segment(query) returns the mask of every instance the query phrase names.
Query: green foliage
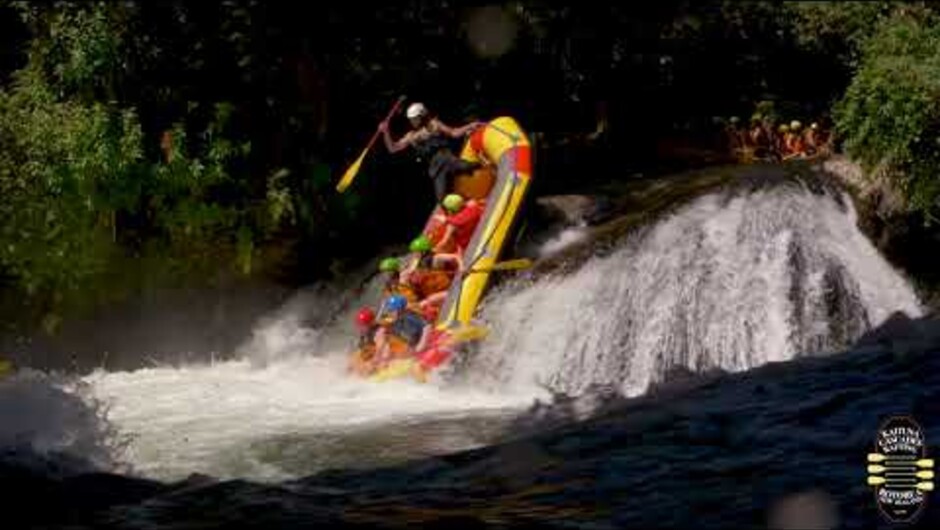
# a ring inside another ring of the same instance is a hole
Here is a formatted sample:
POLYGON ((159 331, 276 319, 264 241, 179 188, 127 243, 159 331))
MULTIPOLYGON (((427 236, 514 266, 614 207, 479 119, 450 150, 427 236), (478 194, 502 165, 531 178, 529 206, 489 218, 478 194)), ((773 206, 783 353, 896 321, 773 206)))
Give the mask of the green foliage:
POLYGON ((844 138, 844 148, 870 171, 880 169, 893 176, 909 198, 911 207, 924 213, 928 220, 934 219, 940 205, 940 176, 936 173, 940 163, 940 23, 927 13, 919 12, 914 14, 900 13, 881 23, 872 38, 865 45, 859 69, 835 111, 838 130, 844 138))
POLYGON ((50 10, 27 4, 18 6, 34 33, 26 67, 15 73, 11 84, 0 93, 0 242, 0 288, 20 290, 37 309, 32 319, 52 333, 69 309, 84 308, 134 291, 139 285, 202 282, 226 270, 243 274, 253 273, 258 244, 279 227, 294 220, 294 206, 285 171, 275 172, 254 198, 247 170, 252 143, 231 133, 236 108, 230 101, 189 106, 168 130, 147 135, 134 108, 122 106, 111 97, 118 88, 126 53, 121 26, 113 21, 121 9, 102 3, 90 4, 58 4, 50 10), (205 117, 200 108, 212 109, 205 117))
POLYGON ((114 80, 122 68, 123 57, 121 52, 125 38, 123 26, 117 18, 120 11, 115 6, 105 2, 83 3, 57 3, 54 9, 44 9, 26 2, 16 2, 23 19, 37 34, 45 34, 50 38, 38 38, 31 41, 29 50, 32 66, 43 72, 57 96, 81 95, 88 102, 96 93, 112 97, 114 80))
MULTIPOLYGON (((411 234, 433 197, 420 168, 401 157, 391 160, 374 150, 354 188, 341 196, 333 190, 337 176, 356 155, 393 98, 402 93, 425 101, 449 123, 465 120, 469 108, 482 120, 496 112, 514 115, 532 132, 565 140, 564 157, 544 152, 538 178, 543 190, 570 191, 572 173, 610 178, 605 168, 658 164, 659 141, 684 134, 701 141, 714 130, 710 116, 759 114, 773 119, 824 114, 859 70, 838 108, 839 129, 848 149, 870 166, 890 167, 908 191, 914 207, 927 212, 940 192, 928 169, 937 164, 937 42, 929 5, 885 2, 673 2, 642 10, 627 2, 606 7, 526 1, 507 3, 504 14, 513 24, 511 46, 497 57, 481 57, 473 9, 413 1, 366 10, 345 2, 324 5, 317 18, 298 25, 295 11, 286 4, 258 2, 13 2, 32 37, 19 43, 4 33, 4 50, 26 50, 26 65, 13 51, 1 56, 0 139, 0 280, 43 308, 35 320, 55 329, 58 310, 70 302, 179 282, 205 282, 225 274, 259 274, 270 255, 286 261, 291 281, 314 279, 340 258, 364 259, 398 233, 411 234), (605 131, 597 143, 568 142, 600 127, 605 131), (391 220, 376 231, 374 219, 391 220)), ((396 116, 393 126, 399 134, 406 123, 396 116)))
POLYGON ((111 237, 112 212, 133 201, 135 183, 128 176, 137 173, 142 156, 140 145, 141 132, 134 113, 98 104, 91 105, 56 101, 46 86, 30 71, 24 71, 11 91, 0 93, 0 189, 4 198, 0 207, 4 224, 0 233, 0 266, 19 279, 28 294, 43 290, 75 290, 90 275, 101 271, 109 259, 108 242, 111 237))
POLYGON ((800 44, 818 52, 836 56, 841 63, 850 64, 855 61, 865 42, 871 35, 877 22, 890 12, 892 7, 892 2, 856 1, 792 2, 785 4, 792 14, 794 35, 800 44))

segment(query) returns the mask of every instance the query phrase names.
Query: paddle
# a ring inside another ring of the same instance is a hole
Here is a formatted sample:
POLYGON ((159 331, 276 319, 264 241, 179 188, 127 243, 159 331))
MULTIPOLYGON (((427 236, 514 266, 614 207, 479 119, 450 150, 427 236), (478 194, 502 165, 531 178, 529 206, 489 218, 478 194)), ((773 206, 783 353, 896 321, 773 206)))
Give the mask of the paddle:
POLYGON ((530 268, 534 264, 532 260, 525 258, 520 258, 496 263, 488 267, 473 268, 467 271, 468 274, 473 273, 498 271, 519 270, 530 268))
MULTIPOLYGON (((347 170, 337 185, 336 190, 341 193, 350 185, 357 174, 362 163, 366 155, 378 138, 381 133, 377 130, 365 148, 360 155, 347 170)), ((396 101, 394 105, 384 121, 385 122, 389 121, 394 115, 405 100, 405 96, 401 96, 396 101)))
POLYGON ((453 330, 448 333, 447 340, 449 344, 455 344, 475 340, 479 340, 484 338, 488 335, 488 331, 485 327, 469 325, 469 324, 453 330))
POLYGON ((912 456, 886 455, 878 453, 868 453, 867 458, 868 462, 875 463, 879 463, 887 461, 889 465, 892 464, 901 465, 899 464, 912 465, 923 468, 932 468, 934 465, 934 460, 929 458, 914 460, 912 456))

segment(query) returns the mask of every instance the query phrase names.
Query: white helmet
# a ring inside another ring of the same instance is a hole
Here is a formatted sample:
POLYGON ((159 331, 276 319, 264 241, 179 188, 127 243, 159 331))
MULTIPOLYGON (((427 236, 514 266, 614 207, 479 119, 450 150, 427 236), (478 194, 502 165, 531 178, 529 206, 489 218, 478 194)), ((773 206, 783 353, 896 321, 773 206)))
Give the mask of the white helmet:
POLYGON ((412 104, 407 108, 406 113, 406 117, 409 119, 413 119, 425 116, 428 112, 425 106, 421 102, 417 102, 412 104))

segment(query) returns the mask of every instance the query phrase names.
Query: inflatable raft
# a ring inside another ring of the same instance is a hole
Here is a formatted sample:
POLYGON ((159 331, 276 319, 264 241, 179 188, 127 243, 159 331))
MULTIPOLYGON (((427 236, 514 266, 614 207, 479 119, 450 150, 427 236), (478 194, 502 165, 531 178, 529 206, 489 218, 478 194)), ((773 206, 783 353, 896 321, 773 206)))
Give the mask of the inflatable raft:
MULTIPOLYGON (((470 175, 456 177, 453 190, 465 198, 486 200, 484 212, 463 255, 465 273, 454 278, 435 323, 435 337, 430 348, 412 358, 396 360, 370 376, 372 380, 382 381, 411 374, 420 378, 447 363, 460 343, 485 337, 485 329, 473 324, 473 319, 487 287, 493 267, 498 261, 519 215, 532 174, 532 157, 530 141, 516 121, 509 117, 498 117, 474 132, 464 145, 459 157, 472 162, 482 162, 484 166, 470 175)), ((443 228, 439 220, 443 215, 440 206, 436 206, 425 225, 424 234, 434 234, 443 228)))

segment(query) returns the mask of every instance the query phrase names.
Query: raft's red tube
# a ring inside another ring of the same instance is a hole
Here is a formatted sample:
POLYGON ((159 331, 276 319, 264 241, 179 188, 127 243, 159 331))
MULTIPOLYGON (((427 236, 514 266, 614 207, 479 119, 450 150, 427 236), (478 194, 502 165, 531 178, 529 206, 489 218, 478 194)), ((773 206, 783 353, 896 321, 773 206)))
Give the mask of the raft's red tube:
POLYGON ((427 350, 420 355, 418 361, 420 366, 423 370, 428 371, 438 367, 449 359, 452 353, 447 349, 441 348, 435 346, 427 350))

